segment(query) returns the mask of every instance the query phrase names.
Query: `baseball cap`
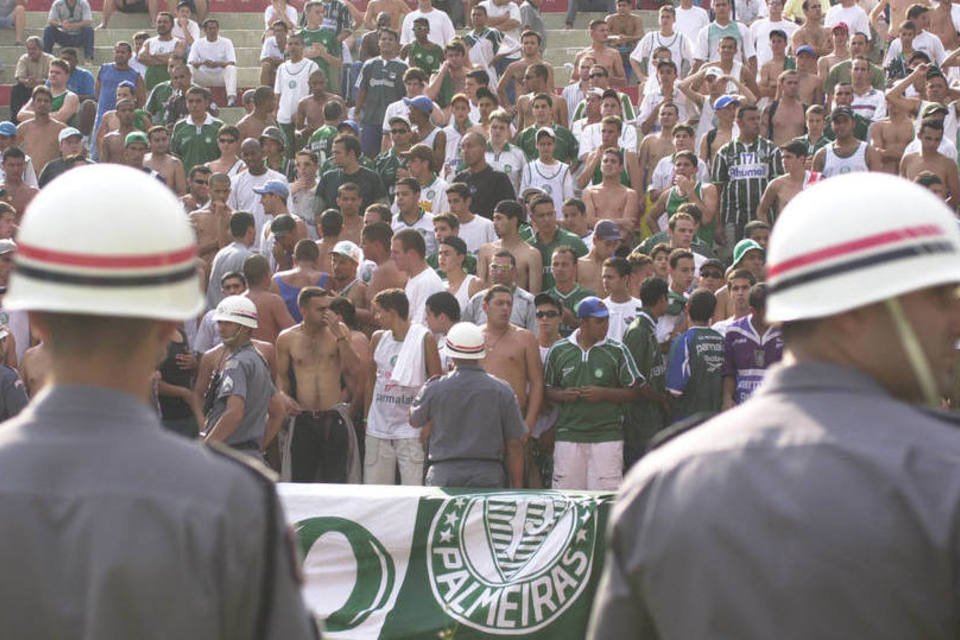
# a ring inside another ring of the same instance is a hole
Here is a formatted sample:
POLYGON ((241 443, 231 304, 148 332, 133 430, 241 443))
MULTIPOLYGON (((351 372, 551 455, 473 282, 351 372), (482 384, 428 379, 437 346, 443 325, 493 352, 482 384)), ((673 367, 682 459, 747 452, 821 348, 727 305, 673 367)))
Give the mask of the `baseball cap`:
POLYGON ((812 56, 817 57, 816 51, 812 46, 808 45, 803 45, 796 49, 796 55, 798 56, 802 54, 808 54, 812 56))
POLYGON ((944 114, 949 114, 949 110, 943 103, 937 102, 932 102, 924 107, 922 111, 922 117, 927 117, 935 113, 940 112, 944 114))
POLYGON ((590 88, 585 94, 585 98, 590 98, 588 97, 594 96, 602 99, 604 92, 602 89, 596 88, 590 88))
POLYGON ((62 142, 67 139, 71 137, 76 136, 82 137, 83 134, 77 129, 73 127, 66 127, 59 132, 58 137, 58 142, 62 142))
POLYGON ((704 68, 704 78, 713 77, 718 77, 722 75, 722 71, 718 68, 714 66, 704 68))
POLYGON ((536 135, 537 141, 542 135, 546 135, 555 140, 556 138, 556 134, 553 128, 547 126, 543 126, 538 129, 536 135))
POLYGON ((354 261, 359 265, 363 262, 364 258, 363 252, 361 248, 353 242, 348 240, 344 240, 336 243, 332 250, 332 253, 346 257, 354 261))
POLYGON ((13 122, 9 121, 0 122, 0 136, 8 137, 12 137, 16 136, 17 131, 17 127, 13 122))
POLYGON ((265 138, 273 140, 284 146, 285 146, 285 140, 281 131, 277 126, 267 126, 259 136, 261 140, 265 138))
POLYGON ((124 146, 127 147, 131 146, 132 144, 141 143, 146 146, 149 146, 149 142, 147 136, 144 132, 140 131, 134 131, 126 135, 124 142, 124 146))
POLYGON ((837 24, 833 26, 832 31, 842 30, 843 31, 847 33, 849 33, 849 29, 848 25, 844 22, 838 22, 837 24))
POLYGON ((17 245, 15 241, 11 239, 0 239, 0 255, 1 255, 16 251, 17 245))
POLYGON ((595 296, 588 296, 582 300, 576 307, 576 311, 578 319, 593 318, 604 318, 609 317, 609 310, 603 301, 599 298, 595 296))
POLYGON ((359 136, 360 132, 360 127, 356 121, 347 119, 343 121, 337 125, 337 130, 340 131, 344 126, 348 127, 354 131, 355 135, 359 136))
POLYGON ((412 126, 410 120, 406 116, 400 115, 394 115, 388 119, 388 124, 392 124, 395 122, 400 122, 408 126, 408 127, 412 126))
POLYGON ((604 219, 597 222, 594 231, 594 238, 604 241, 611 240, 621 240, 622 238, 620 230, 618 226, 614 221, 608 219, 604 219))
POLYGON ((271 223, 270 228, 272 234, 277 237, 286 236, 295 231, 296 227, 296 222, 292 216, 288 214, 282 214, 275 217, 271 223))
POLYGON ((414 145, 408 150, 399 154, 402 158, 409 159, 414 158, 427 161, 432 163, 434 158, 433 151, 430 146, 422 143, 419 143, 414 145))
POLYGON ((831 113, 831 119, 834 120, 838 117, 847 117, 851 119, 855 118, 853 110, 849 107, 845 106, 840 106, 833 109, 831 113))
POLYGON ((284 199, 289 198, 289 188, 286 182, 281 180, 267 180, 262 187, 252 189, 254 192, 260 195, 269 194, 276 195, 284 199))
POLYGON ((424 113, 432 113, 433 109, 433 103, 431 99, 423 94, 412 98, 403 98, 404 104, 409 107, 414 108, 424 113))
POLYGON ((738 96, 727 94, 729 95, 723 95, 718 98, 714 101, 713 106, 714 111, 722 109, 730 105, 740 105, 740 100, 738 96))

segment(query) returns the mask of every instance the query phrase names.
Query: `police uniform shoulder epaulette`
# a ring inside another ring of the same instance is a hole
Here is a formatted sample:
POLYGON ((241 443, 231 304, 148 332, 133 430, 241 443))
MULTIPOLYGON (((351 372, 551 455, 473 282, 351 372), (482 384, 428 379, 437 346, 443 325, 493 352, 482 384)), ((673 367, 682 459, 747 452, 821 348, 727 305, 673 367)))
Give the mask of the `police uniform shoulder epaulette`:
POLYGON ((657 432, 651 439, 647 447, 647 453, 661 447, 668 442, 702 424, 716 415, 715 413, 705 412, 698 412, 657 432))
POLYGON ((204 444, 210 451, 241 466, 257 478, 257 480, 269 484, 272 490, 274 484, 278 478, 277 474, 263 463, 249 456, 239 452, 228 445, 219 442, 207 441, 204 444))
POLYGON ((928 416, 933 418, 940 422, 946 423, 950 426, 960 428, 960 414, 955 410, 950 410, 938 408, 922 407, 917 407, 920 411, 928 416))

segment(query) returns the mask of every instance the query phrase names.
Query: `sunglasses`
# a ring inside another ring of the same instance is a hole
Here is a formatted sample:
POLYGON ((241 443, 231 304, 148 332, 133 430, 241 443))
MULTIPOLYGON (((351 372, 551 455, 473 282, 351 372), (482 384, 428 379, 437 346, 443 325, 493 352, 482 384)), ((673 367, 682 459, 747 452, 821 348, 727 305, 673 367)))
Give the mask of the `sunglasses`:
POLYGON ((560 313, 556 311, 537 311, 536 314, 536 318, 541 319, 545 319, 547 318, 552 319, 560 316, 560 313))
POLYGON ((408 129, 391 129, 390 132, 392 135, 396 135, 407 134, 411 131, 408 129))
POLYGON ((607 77, 607 73, 591 73, 590 75, 589 73, 589 78, 598 78, 607 77))
POLYGON ((721 272, 711 271, 701 271, 701 276, 707 278, 722 278, 723 276, 721 272))
POLYGON ((222 138, 221 138, 217 140, 219 143, 230 144, 236 143, 237 141, 236 139, 222 138))

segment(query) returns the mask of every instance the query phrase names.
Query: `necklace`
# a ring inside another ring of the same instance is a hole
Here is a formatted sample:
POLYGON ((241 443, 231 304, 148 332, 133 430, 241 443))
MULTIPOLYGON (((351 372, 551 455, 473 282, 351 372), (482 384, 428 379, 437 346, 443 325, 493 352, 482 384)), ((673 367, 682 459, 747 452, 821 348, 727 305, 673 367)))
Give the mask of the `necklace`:
POLYGON ((486 350, 492 352, 499 343, 503 338, 509 331, 509 327, 494 341, 492 345, 488 343, 487 338, 487 334, 485 334, 485 344, 486 350))

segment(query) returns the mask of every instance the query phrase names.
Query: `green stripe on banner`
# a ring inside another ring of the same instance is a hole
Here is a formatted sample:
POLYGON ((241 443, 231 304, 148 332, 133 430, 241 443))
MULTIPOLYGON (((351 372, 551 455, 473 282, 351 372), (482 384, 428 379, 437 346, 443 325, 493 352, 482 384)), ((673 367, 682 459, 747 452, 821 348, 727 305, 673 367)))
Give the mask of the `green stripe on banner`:
POLYGON ((290 522, 295 527, 304 559, 305 599, 326 627, 325 637, 351 639, 469 639, 502 636, 577 640, 584 637, 593 595, 602 567, 605 524, 614 495, 606 493, 543 491, 446 491, 428 488, 280 484, 279 489, 290 522))

